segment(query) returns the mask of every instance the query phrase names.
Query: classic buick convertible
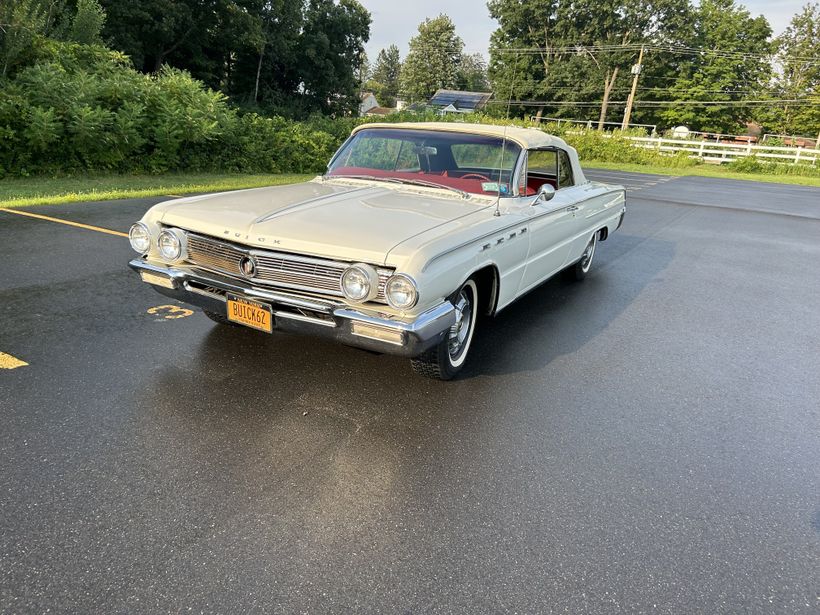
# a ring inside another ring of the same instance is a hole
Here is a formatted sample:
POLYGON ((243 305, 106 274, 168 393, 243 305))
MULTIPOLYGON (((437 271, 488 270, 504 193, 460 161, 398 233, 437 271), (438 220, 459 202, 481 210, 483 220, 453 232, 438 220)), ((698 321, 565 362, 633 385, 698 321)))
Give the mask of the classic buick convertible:
POLYGON ((155 205, 129 231, 131 246, 141 255, 129 265, 161 294, 198 306, 216 323, 245 326, 269 333, 278 330, 327 336, 347 345, 409 357, 417 373, 434 378, 451 379, 465 364, 479 315, 493 315, 561 270, 580 280, 590 269, 597 246, 621 225, 625 212, 625 189, 586 180, 575 151, 562 140, 539 130, 458 123, 361 124, 332 158, 324 175, 301 184, 183 198, 155 205))

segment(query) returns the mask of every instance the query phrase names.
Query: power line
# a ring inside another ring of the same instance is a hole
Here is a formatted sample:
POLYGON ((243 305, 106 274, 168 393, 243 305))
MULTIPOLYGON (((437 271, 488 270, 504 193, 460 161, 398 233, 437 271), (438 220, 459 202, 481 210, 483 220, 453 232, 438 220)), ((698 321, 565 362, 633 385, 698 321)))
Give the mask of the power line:
MULTIPOLYGON (((684 55, 694 55, 724 57, 730 59, 757 59, 780 62, 787 61, 794 61, 806 63, 820 63, 820 56, 791 56, 779 54, 775 51, 763 53, 718 49, 667 45, 646 43, 645 47, 647 51, 684 55)), ((629 43, 625 44, 576 44, 551 47, 490 47, 490 56, 494 53, 524 55, 563 54, 568 53, 580 53, 639 52, 641 47, 641 43, 629 43)), ((424 44, 411 46, 411 50, 428 51, 438 51, 450 53, 463 53, 463 48, 424 44)))
MULTIPOLYGON (((748 100, 731 101, 674 100, 657 101, 653 100, 642 100, 636 101, 636 105, 643 108, 650 107, 677 105, 708 106, 749 106, 779 104, 792 104, 796 106, 800 106, 820 104, 820 98, 803 98, 799 99, 748 100)), ((515 100, 511 104, 519 106, 543 107, 560 106, 600 107, 603 101, 537 101, 515 100)), ((607 101, 611 105, 626 105, 628 101, 607 101)), ((507 104, 506 101, 491 100, 486 104, 507 104)))

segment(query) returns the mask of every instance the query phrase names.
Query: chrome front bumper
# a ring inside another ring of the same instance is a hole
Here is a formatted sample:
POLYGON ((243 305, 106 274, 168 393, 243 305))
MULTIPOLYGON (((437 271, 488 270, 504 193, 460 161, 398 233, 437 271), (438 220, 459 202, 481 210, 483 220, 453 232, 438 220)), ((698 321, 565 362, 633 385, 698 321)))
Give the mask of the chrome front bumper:
POLYGON ((271 306, 275 330, 326 337, 344 344, 378 352, 408 357, 415 357, 442 341, 455 321, 455 311, 452 304, 446 301, 411 319, 400 319, 376 310, 367 312, 353 308, 341 302, 250 285, 247 281, 195 269, 181 265, 166 265, 150 263, 143 259, 133 259, 128 265, 144 278, 144 274, 157 276, 151 284, 159 293, 215 313, 226 314, 226 297, 228 293, 266 304, 271 306), (159 280, 168 286, 158 285, 159 280))

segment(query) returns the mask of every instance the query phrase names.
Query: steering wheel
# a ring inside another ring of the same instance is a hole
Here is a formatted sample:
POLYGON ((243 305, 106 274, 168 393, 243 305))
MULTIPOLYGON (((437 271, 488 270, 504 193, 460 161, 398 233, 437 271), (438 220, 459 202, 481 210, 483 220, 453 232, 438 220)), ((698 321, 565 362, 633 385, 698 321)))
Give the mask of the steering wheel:
POLYGON ((489 182, 493 181, 488 177, 484 175, 477 173, 469 173, 460 177, 460 179, 476 178, 489 182))

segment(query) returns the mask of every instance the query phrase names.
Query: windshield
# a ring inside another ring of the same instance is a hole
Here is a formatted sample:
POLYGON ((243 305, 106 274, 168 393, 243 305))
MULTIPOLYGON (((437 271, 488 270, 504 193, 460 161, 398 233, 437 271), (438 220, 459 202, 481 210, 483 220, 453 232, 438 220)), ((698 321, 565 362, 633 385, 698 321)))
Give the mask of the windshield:
POLYGON ((508 140, 504 146, 502 138, 462 133, 426 130, 373 128, 360 130, 345 144, 333 161, 326 176, 331 177, 354 177, 439 187, 475 194, 511 196, 511 179, 521 148, 508 140))

